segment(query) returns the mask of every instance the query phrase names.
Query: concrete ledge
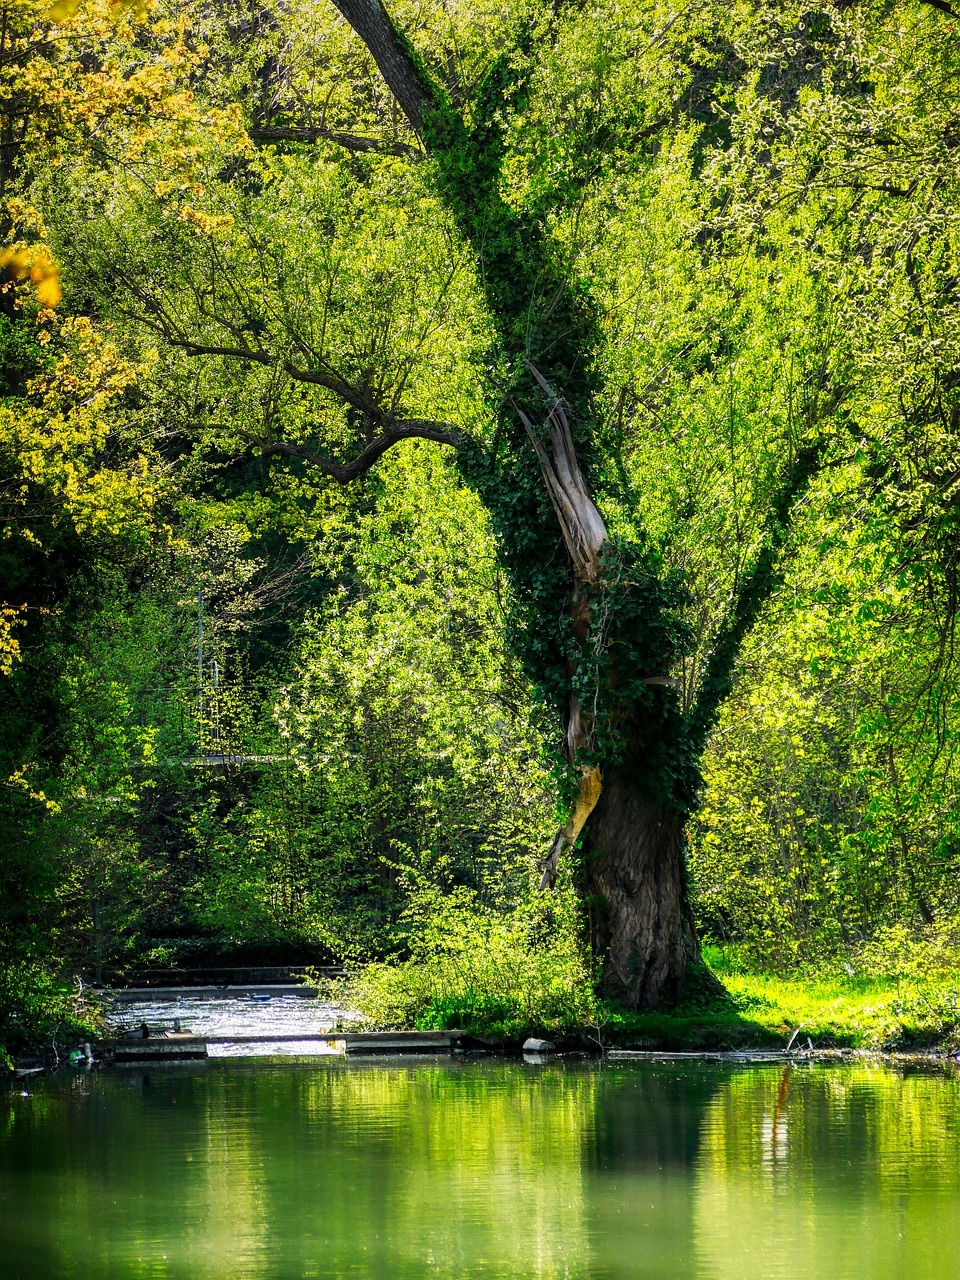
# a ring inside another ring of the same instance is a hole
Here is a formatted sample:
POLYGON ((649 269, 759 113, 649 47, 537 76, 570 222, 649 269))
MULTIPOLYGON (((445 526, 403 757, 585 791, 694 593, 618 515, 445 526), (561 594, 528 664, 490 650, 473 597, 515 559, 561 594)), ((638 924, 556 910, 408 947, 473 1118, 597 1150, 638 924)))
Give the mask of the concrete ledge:
POLYGON ((419 1053, 449 1051, 460 1044, 465 1034, 459 1030, 454 1031, 410 1032, 400 1031, 388 1032, 345 1033, 331 1038, 342 1039, 346 1055, 415 1052, 419 1053))
POLYGON ((154 1063, 165 1061, 178 1061, 205 1060, 208 1055, 206 1042, 201 1038, 185 1033, 170 1033, 154 1038, 141 1039, 131 1038, 103 1042, 101 1049, 116 1065, 154 1063))
POLYGON ((155 1038, 121 1038, 102 1042, 101 1051, 115 1063, 179 1060, 208 1057, 208 1045, 241 1044, 281 1044, 314 1043, 325 1044, 331 1052, 345 1056, 441 1053, 449 1052, 461 1042, 466 1033, 457 1030, 453 1031, 338 1032, 254 1033, 197 1036, 187 1033, 158 1034, 155 1038))
POLYGON ((152 1000, 177 1000, 193 996, 208 996, 228 998, 257 995, 290 996, 305 998, 317 998, 318 988, 304 984, 279 984, 275 983, 231 986, 156 987, 105 989, 101 994, 119 1003, 134 1002, 148 1002, 152 1000))

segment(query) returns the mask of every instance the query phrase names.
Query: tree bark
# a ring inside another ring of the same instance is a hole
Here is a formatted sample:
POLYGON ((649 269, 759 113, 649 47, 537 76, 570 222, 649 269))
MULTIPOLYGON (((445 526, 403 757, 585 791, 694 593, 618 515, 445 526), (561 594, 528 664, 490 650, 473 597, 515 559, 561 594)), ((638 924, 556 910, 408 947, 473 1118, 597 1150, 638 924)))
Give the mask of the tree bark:
POLYGON ((333 0, 336 7, 351 27, 360 37, 373 57, 383 77, 414 129, 420 134, 433 104, 430 95, 421 81, 409 50, 398 37, 396 29, 383 7, 381 0, 333 0))
POLYGON ((611 768, 605 772, 604 786, 586 832, 583 863, 592 950, 603 962, 601 985, 603 994, 618 1000, 628 1009, 643 1009, 681 997, 691 968, 700 964, 699 944, 687 895, 684 856, 684 814, 646 801, 638 782, 625 768, 611 768))

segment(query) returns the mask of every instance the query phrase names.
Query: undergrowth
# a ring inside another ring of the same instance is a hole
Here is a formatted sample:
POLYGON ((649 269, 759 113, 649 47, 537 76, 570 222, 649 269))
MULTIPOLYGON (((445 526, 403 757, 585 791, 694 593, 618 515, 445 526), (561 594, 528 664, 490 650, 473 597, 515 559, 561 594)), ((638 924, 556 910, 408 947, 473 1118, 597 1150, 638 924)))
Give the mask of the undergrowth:
POLYGON ((583 954, 572 917, 576 904, 562 894, 521 904, 509 912, 482 905, 471 890, 457 889, 445 894, 429 886, 413 896, 402 921, 403 958, 364 965, 351 978, 341 996, 370 1026, 427 1029, 461 1028, 475 1035, 514 1040, 534 1031, 558 1036, 574 1034, 594 1020, 596 1011, 591 968, 583 954))
POLYGON ((99 1017, 96 1006, 76 983, 56 974, 40 963, 21 962, 0 969, 0 1069, 13 1067, 12 1055, 26 1049, 48 1048, 78 1037, 96 1034, 99 1027, 99 1017))
POLYGON ((698 999, 651 1013, 632 1013, 595 997, 592 969, 577 940, 575 905, 554 897, 547 912, 538 900, 507 913, 481 907, 472 893, 425 890, 415 897, 405 921, 406 953, 402 959, 361 966, 340 996, 371 1026, 462 1030, 493 1042, 515 1042, 530 1034, 546 1035, 565 1044, 586 1047, 614 1046, 684 1050, 782 1047, 786 1045, 901 1050, 960 1045, 960 975, 955 934, 943 928, 916 935, 897 929, 831 961, 781 974, 757 971, 735 948, 704 947, 705 961, 724 986, 726 995, 698 999))

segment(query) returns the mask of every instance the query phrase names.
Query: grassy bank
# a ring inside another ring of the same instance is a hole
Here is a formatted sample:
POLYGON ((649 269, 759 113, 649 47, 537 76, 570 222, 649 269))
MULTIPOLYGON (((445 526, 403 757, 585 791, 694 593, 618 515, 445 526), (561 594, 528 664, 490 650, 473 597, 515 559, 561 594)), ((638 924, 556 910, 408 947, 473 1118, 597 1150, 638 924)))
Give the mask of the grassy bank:
POLYGON ((12 1068, 15 1057, 24 1052, 56 1052, 56 1048, 96 1035, 100 1025, 99 1010, 95 1001, 76 980, 54 972, 39 963, 21 963, 0 968, 0 1075, 12 1068))
POLYGON ((843 975, 816 977, 801 974, 785 977, 741 970, 725 972, 718 966, 730 1000, 697 1006, 680 1007, 669 1012, 637 1015, 608 1010, 598 1033, 605 1043, 625 1047, 685 1050, 784 1047, 791 1041, 805 1047, 809 1040, 815 1048, 850 1047, 892 1051, 939 1047, 960 1049, 960 978, 952 985, 939 979, 875 979, 843 975))
POLYGON ((748 965, 733 949, 705 948, 705 959, 726 993, 650 1014, 631 1014, 594 998, 590 978, 574 950, 556 945, 532 947, 514 934, 487 929, 478 937, 475 917, 454 939, 448 934, 409 962, 367 966, 340 996, 373 1026, 403 1026, 425 1030, 459 1027, 482 1039, 513 1044, 530 1035, 544 1035, 567 1046, 597 1045, 676 1050, 800 1047, 905 1050, 939 1047, 960 1049, 960 976, 952 940, 928 939, 907 954, 890 945, 787 974, 766 973, 748 965))

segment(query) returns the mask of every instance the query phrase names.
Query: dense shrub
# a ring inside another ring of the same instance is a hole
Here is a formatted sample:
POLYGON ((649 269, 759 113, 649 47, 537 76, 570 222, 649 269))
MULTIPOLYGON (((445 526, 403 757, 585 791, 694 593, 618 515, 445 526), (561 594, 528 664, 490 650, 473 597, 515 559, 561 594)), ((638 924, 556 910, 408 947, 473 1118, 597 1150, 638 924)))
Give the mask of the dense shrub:
POLYGON ((532 899, 509 911, 482 905, 474 892, 462 888, 445 895, 430 886, 412 895, 401 924, 409 954, 402 960, 364 965, 346 986, 344 997, 370 1024, 428 1029, 462 1028, 473 1033, 514 1038, 538 1031, 557 1035, 576 1030, 593 1021, 595 1012, 591 967, 579 941, 573 895, 561 893, 547 900, 532 899))

